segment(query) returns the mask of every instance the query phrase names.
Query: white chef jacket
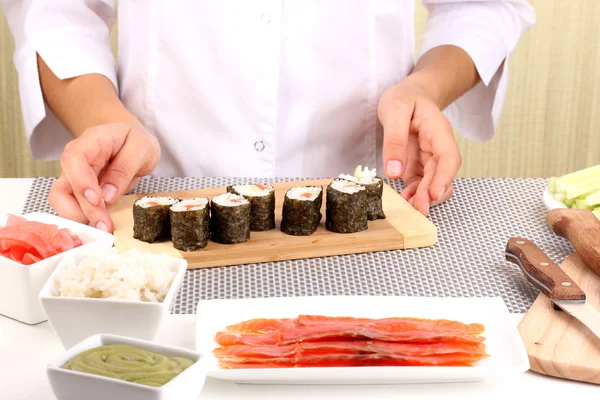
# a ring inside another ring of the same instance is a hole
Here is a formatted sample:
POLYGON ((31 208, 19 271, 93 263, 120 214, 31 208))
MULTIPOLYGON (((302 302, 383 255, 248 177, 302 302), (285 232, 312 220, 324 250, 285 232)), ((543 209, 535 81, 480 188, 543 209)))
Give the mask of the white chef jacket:
MULTIPOLYGON (((19 76, 19 85, 25 129, 34 158, 56 160, 72 137, 45 104, 38 78, 36 51, 59 78, 64 79, 91 73, 103 74, 113 82, 125 106, 159 139, 163 156, 153 175, 160 176, 334 176, 352 171, 357 164, 382 168, 381 152, 383 133, 376 114, 378 101, 384 90, 407 76, 415 64, 414 0, 188 0, 119 0, 117 6, 113 0, 1 0, 16 43, 14 60, 19 76), (111 51, 109 33, 117 18, 119 31, 118 73, 111 51)), ((507 61, 521 34, 535 23, 535 13, 525 0, 423 0, 429 14, 418 55, 439 45, 450 44, 463 48, 473 60, 483 81, 444 111, 457 131, 469 139, 486 140, 492 137, 499 118, 507 86, 507 61)))

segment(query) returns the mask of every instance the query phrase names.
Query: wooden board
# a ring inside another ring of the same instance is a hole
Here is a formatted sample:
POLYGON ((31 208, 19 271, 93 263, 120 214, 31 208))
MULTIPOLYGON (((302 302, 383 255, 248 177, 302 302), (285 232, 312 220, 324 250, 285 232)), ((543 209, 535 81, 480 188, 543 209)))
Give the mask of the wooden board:
MULTIPOLYGON (((377 251, 402 249, 431 246, 437 243, 437 228, 430 221, 411 206, 390 186, 384 184, 383 201, 383 208, 387 218, 369 222, 368 230, 353 234, 342 234, 330 232, 325 229, 325 189, 331 180, 309 180, 311 181, 280 183, 274 185, 276 192, 276 228, 266 232, 251 232, 251 239, 244 243, 229 245, 220 244, 210 241, 204 249, 192 252, 181 252, 173 248, 171 241, 150 244, 133 239, 133 202, 144 195, 126 195, 108 208, 115 225, 115 246, 121 250, 134 248, 146 252, 160 253, 164 252, 172 256, 186 258, 189 269, 308 258, 377 251), (323 210, 323 218, 317 231, 312 236, 293 236, 282 233, 279 228, 284 195, 289 188, 302 185, 322 185, 324 189, 323 210)), ((173 192, 165 192, 157 194, 186 198, 203 196, 211 198, 225 192, 225 187, 173 192)))
MULTIPOLYGON (((520 324, 518 328, 528 353, 532 371, 551 376, 590 383, 600 384, 600 340, 581 323, 563 311, 555 310, 552 303, 544 294, 540 294, 520 324)), ((600 310, 600 277, 583 264, 578 255, 574 253, 565 260, 561 267, 581 288, 587 294, 587 300, 595 307, 600 310)))

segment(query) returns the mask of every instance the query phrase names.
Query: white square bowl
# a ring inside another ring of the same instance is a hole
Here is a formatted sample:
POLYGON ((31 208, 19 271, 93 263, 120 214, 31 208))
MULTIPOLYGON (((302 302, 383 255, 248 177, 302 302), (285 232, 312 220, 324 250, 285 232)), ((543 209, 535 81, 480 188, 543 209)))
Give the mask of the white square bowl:
POLYGON ((60 275, 62 270, 79 264, 86 256, 64 257, 41 290, 40 297, 41 305, 47 316, 49 323, 65 348, 70 347, 90 336, 101 333, 125 336, 145 340, 154 340, 163 318, 168 315, 182 284, 187 267, 187 260, 177 258, 169 258, 169 268, 176 274, 166 295, 162 302, 137 301, 114 299, 63 297, 57 296, 60 288, 60 275))
POLYGON ((199 353, 185 349, 155 344, 146 341, 114 335, 98 334, 90 337, 79 343, 51 362, 47 367, 47 375, 53 392, 58 400, 104 400, 108 399, 147 400, 164 400, 168 399, 187 400, 197 400, 203 388, 206 376, 205 358, 199 353), (128 345, 140 348, 170 357, 186 357, 195 361, 192 365, 161 387, 153 387, 106 377, 69 370, 60 367, 77 355, 92 348, 109 344, 119 344, 128 345))
MULTIPOLYGON (((108 250, 113 246, 114 240, 113 235, 83 224, 49 214, 41 213, 28 213, 20 216, 28 220, 57 225, 59 229, 67 228, 82 240, 82 245, 78 247, 53 256, 31 265, 24 265, 0 255, 0 314, 27 324, 36 324, 47 320, 39 301, 39 296, 41 289, 61 260, 66 256, 75 256, 96 251, 108 250)), ((5 225, 8 215, 1 215, 0 220, 0 227, 5 225)))

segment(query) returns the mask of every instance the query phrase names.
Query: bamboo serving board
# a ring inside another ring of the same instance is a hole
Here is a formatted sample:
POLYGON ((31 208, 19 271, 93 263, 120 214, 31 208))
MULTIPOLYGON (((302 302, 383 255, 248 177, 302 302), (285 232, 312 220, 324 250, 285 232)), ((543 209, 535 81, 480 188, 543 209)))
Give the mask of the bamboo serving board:
MULTIPOLYGON (((325 229, 326 188, 331 180, 308 180, 273 184, 276 194, 276 228, 265 232, 251 232, 250 240, 244 243, 229 245, 216 243, 209 240, 208 245, 203 249, 191 252, 180 252, 173 247, 171 241, 156 242, 151 244, 143 242, 133 238, 133 202, 144 195, 132 195, 124 196, 108 208, 115 225, 114 235, 116 247, 122 250, 134 248, 140 251, 155 253, 166 253, 171 256, 186 259, 190 269, 298 259, 368 252, 433 246, 437 243, 437 228, 425 217, 416 210, 390 186, 384 184, 383 199, 383 208, 387 218, 368 222, 368 230, 352 234, 333 233, 325 229), (323 185, 324 196, 322 210, 323 218, 317 231, 309 236, 292 236, 283 233, 279 230, 284 196, 289 187, 305 185, 323 185)), ((155 193, 151 195, 173 196, 180 198, 206 197, 210 198, 225 192, 225 187, 183 191, 155 193)))
MULTIPOLYGON (((529 357, 531 370, 541 374, 572 380, 600 384, 600 340, 583 325, 579 321, 562 311, 554 309, 554 305, 545 294, 540 294, 521 322, 518 328, 525 345, 529 357)), ((562 270, 586 293, 587 299, 595 308, 600 310, 600 277, 584 264, 576 253, 569 256, 561 265, 562 270)))

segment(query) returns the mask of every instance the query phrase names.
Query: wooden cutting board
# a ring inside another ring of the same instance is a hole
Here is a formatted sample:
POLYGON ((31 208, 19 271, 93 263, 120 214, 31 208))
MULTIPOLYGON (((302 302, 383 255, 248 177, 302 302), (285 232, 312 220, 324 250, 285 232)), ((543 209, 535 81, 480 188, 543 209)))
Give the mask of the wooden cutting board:
MULTIPOLYGON (((541 374, 578 381, 600 384, 600 340, 583 325, 579 321, 562 311, 554 309, 554 304, 544 294, 540 294, 518 327, 521 336, 525 344, 531 365, 530 369, 541 374)), ((596 309, 600 310, 600 277, 583 264, 578 255, 574 252, 561 264, 561 268, 586 293, 587 299, 596 309)))
MULTIPOLYGON (((192 252, 181 252, 175 249, 170 241, 150 244, 133 238, 133 202, 144 195, 132 195, 124 196, 108 208, 115 225, 115 246, 122 250, 135 248, 140 251, 158 253, 164 252, 172 256, 186 259, 190 269, 317 257, 431 246, 437 244, 437 228, 425 217, 416 210, 390 186, 384 184, 383 199, 383 208, 387 218, 368 222, 368 230, 353 234, 342 234, 330 232, 325 229, 325 189, 331 180, 308 180, 310 181, 281 183, 274 184, 276 195, 276 228, 266 232, 251 232, 251 239, 244 243, 229 245, 221 244, 210 241, 205 248, 192 252), (292 236, 280 232, 281 213, 284 195, 289 188, 303 185, 322 185, 324 190, 323 209, 323 218, 317 231, 312 236, 292 236)), ((188 198, 201 196, 211 198, 226 191, 225 187, 173 192, 153 193, 153 195, 161 195, 188 198)))

